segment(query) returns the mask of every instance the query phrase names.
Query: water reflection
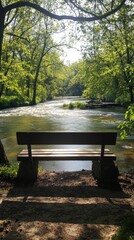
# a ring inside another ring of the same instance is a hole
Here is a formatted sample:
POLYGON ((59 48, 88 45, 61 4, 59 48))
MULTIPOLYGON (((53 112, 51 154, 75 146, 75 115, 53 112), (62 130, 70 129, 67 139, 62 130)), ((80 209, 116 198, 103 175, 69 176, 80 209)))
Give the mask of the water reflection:
MULTIPOLYGON (((117 130, 117 126, 120 121, 123 120, 124 114, 124 110, 120 108, 83 110, 73 109, 75 110, 62 110, 62 104, 77 100, 75 98, 71 99, 67 98, 61 98, 63 99, 58 99, 37 105, 37 106, 22 107, 4 110, 0 111, 0 138, 1 138, 8 156, 9 160, 16 161, 16 157, 21 148, 20 146, 17 146, 16 139, 16 131, 108 131, 117 130)), ((117 145, 112 147, 112 148, 117 155, 118 164, 120 169, 124 171, 129 168, 134 168, 134 155, 133 151, 134 145, 134 138, 132 137, 123 142, 118 138, 117 145)), ((68 162, 55 162, 49 163, 47 162, 42 165, 48 170, 74 170, 89 169, 92 165, 88 162, 77 162, 68 162)))

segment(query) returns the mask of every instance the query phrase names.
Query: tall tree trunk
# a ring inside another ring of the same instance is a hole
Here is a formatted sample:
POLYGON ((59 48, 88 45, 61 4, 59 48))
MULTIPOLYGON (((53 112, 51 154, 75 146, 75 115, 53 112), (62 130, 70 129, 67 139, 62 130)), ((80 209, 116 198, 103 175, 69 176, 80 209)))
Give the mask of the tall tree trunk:
MULTIPOLYGON (((5 13, 1 3, 1 0, 0 3, 0 73, 2 70, 2 45, 3 41, 4 29, 5 13)), ((0 165, 9 165, 9 162, 6 156, 3 145, 0 139, 0 165)), ((2 86, 1 86, 2 88, 4 87, 2 86)), ((2 89, 1 90, 2 92, 2 89)))
POLYGON ((3 145, 0 139, 0 165, 9 165, 9 162, 6 155, 3 145))
MULTIPOLYGON (((4 88, 4 84, 1 84, 0 87, 0 99, 3 93, 4 88)), ((1 73, 1 69, 0 71, 1 73)))
MULTIPOLYGON (((1 1, 0 2, 0 74, 2 70, 2 45, 3 41, 4 29, 5 13, 5 12, 2 6, 1 1)), ((0 87, 0 97, 1 97, 3 90, 4 86, 1 82, 0 87)))
POLYGON ((29 100, 30 96, 30 78, 31 77, 27 76, 27 80, 26 84, 27 88, 27 95, 26 95, 28 98, 29 100))
POLYGON ((3 9, 2 5, 0 0, 0 72, 2 69, 2 61, 1 63, 2 59, 2 45, 3 41, 4 29, 5 13, 4 8, 3 9))
POLYGON ((133 103, 134 103, 134 94, 133 89, 130 85, 129 87, 130 98, 130 102, 133 103))
POLYGON ((40 68, 44 54, 44 53, 46 46, 46 40, 45 38, 43 47, 39 61, 37 66, 36 73, 34 81, 33 92, 33 96, 31 104, 34 105, 36 105, 36 97, 37 85, 38 77, 40 69, 40 68))

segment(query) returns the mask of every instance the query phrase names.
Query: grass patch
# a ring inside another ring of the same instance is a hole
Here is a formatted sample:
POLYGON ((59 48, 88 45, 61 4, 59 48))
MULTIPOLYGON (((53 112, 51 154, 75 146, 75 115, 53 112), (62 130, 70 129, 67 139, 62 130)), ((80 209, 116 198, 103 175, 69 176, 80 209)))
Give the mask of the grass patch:
POLYGON ((87 104, 83 102, 70 102, 69 104, 65 104, 63 105, 63 109, 70 109, 71 110, 75 108, 82 109, 86 109, 87 104))
POLYGON ((125 220, 117 232, 113 237, 112 240, 134 240, 134 216, 131 216, 125 220))

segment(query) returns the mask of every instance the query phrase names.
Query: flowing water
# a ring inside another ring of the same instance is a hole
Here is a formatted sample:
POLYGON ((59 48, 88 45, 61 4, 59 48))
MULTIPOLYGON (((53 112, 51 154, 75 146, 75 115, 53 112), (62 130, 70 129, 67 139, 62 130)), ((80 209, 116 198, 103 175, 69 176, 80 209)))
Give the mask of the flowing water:
MULTIPOLYGON (((122 121, 124 117, 124 113, 122 108, 97 109, 85 110, 73 109, 75 110, 66 110, 62 108, 63 104, 71 102, 81 100, 76 98, 57 98, 57 99, 33 106, 22 107, 2 110, 0 112, 0 138, 2 141, 7 155, 9 160, 15 163, 17 155, 22 148, 22 147, 17 145, 16 140, 16 132, 19 131, 118 131, 117 126, 121 120, 122 121)), ((126 141, 121 141, 118 133, 117 143, 116 146, 112 146, 111 148, 117 156, 117 164, 121 172, 129 170, 134 169, 134 136, 129 137, 126 141)), ((91 162, 80 162, 82 161, 75 162, 60 161, 56 162, 42 162, 41 166, 47 170, 62 171, 60 170, 69 171, 75 171, 85 169, 91 169, 91 162)))

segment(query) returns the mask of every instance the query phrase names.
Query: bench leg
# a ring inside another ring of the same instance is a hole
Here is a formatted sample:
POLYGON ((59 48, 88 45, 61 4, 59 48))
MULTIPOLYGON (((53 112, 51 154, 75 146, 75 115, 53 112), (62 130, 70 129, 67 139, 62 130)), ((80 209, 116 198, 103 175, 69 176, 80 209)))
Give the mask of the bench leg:
POLYGON ((105 188, 120 189, 119 181, 118 180, 119 172, 117 166, 116 167, 114 161, 104 160, 106 161, 93 161, 92 166, 92 174, 95 180, 96 180, 99 187, 105 188))
POLYGON ((24 161, 19 163, 19 168, 18 172, 17 177, 18 182, 23 184, 34 183, 37 178, 38 172, 38 161, 32 161, 34 162, 28 161, 24 161))

